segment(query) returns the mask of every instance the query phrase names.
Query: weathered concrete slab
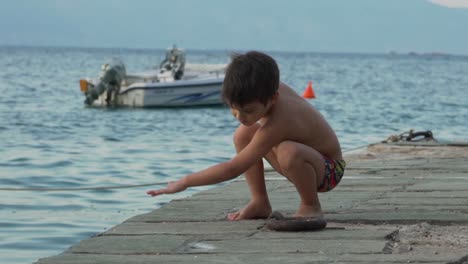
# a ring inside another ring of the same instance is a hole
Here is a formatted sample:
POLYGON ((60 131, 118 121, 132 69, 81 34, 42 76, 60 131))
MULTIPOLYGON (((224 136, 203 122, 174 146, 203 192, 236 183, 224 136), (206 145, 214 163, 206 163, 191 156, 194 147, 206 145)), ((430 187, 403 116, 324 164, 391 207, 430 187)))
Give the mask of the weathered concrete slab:
POLYGON ((466 171, 468 168, 468 158, 443 158, 437 159, 415 158, 407 158, 409 159, 395 160, 374 160, 355 162, 349 162, 347 165, 347 169, 358 169, 377 170, 375 169, 384 170, 432 170, 439 171, 443 170, 458 171, 466 171))
MULTIPOLYGON (((369 196, 374 197, 379 197, 381 193, 375 192, 366 193, 364 192, 355 192, 351 192, 347 191, 339 192, 331 193, 325 193, 319 194, 320 202, 321 200, 322 209, 327 212, 337 212, 345 210, 351 208, 356 204, 369 199, 369 196)), ((293 195, 289 195, 279 194, 272 196, 270 200, 272 205, 275 210, 286 211, 295 211, 300 203, 300 200, 296 193, 293 193, 293 195)))
POLYGON ((227 212, 233 211, 240 205, 236 204, 231 204, 231 201, 221 202, 207 202, 199 200, 189 201, 191 200, 180 200, 176 201, 173 201, 159 209, 149 213, 133 217, 127 220, 129 222, 166 222, 203 221, 214 221, 225 220, 227 212))
POLYGON ((346 254, 335 256, 328 256, 322 253, 308 253, 297 252, 293 253, 265 253, 243 254, 189 254, 167 255, 116 255, 94 254, 65 254, 41 260, 37 264, 94 264, 98 263, 103 264, 126 264, 130 263, 135 264, 161 263, 168 264, 193 263, 222 264, 261 264, 270 263, 311 264, 318 263, 322 264, 327 263, 361 263, 365 264, 380 263, 445 263, 460 260, 456 256, 444 254, 443 252, 436 254, 433 252, 426 254, 346 254))
POLYGON ((414 206, 416 205, 393 204, 387 204, 367 202, 357 206, 352 209, 355 211, 370 211, 377 212, 386 213, 390 211, 398 211, 399 214, 409 214, 414 211, 425 212, 430 212, 431 210, 439 212, 439 214, 456 213, 464 213, 464 211, 467 211, 466 205, 453 205, 449 204, 443 205, 422 205, 414 206))
POLYGON ((101 236, 82 241, 78 244, 72 247, 65 252, 69 253, 112 254, 155 254, 172 253, 176 248, 182 246, 190 236, 172 235, 146 235, 144 236, 101 236))
POLYGON ((294 239, 315 240, 319 241, 328 240, 369 240, 388 241, 384 238, 389 235, 397 229, 395 226, 385 226, 378 229, 374 227, 365 229, 364 226, 358 227, 345 227, 334 224, 328 224, 327 229, 315 232, 276 232, 272 231, 258 232, 251 236, 254 239, 274 240, 281 239, 294 239))
MULTIPOLYGON (((196 194, 189 198, 190 200, 217 201, 224 201, 222 200, 231 201, 248 202, 250 197, 250 193, 246 182, 240 178, 239 179, 231 182, 227 185, 222 186, 218 188, 213 188, 196 194)), ((284 177, 275 175, 276 182, 275 180, 269 181, 269 184, 267 186, 267 190, 270 191, 280 188, 285 185, 284 177)), ((286 182, 286 185, 290 185, 290 184, 286 182)))
POLYGON ((406 191, 396 192, 386 193, 385 195, 388 199, 397 198, 407 198, 409 201, 413 199, 426 198, 429 196, 435 199, 438 198, 445 198, 449 199, 454 198, 463 199, 467 199, 467 196, 466 191, 439 191, 435 190, 437 191, 430 191, 426 192, 422 191, 406 191))
MULTIPOLYGON (((249 200, 249 192, 245 181, 241 179, 197 194, 191 197, 174 201, 153 212, 133 217, 98 236, 82 241, 60 255, 39 260, 39 264, 72 263, 241 263, 443 263, 467 263, 468 247, 468 147, 426 146, 409 146, 373 145, 363 153, 347 156, 348 167, 340 185, 334 191, 319 194, 328 224, 327 229, 317 232, 275 232, 265 229, 265 220, 251 220, 232 222, 226 220, 226 213, 242 208, 249 200)), ((267 186, 274 209, 293 214, 300 201, 294 186, 283 177, 273 172, 267 172, 267 186)))
POLYGON ((331 222, 364 223, 380 224, 384 223, 405 224, 413 224, 419 222, 427 222, 437 224, 467 224, 468 220, 468 213, 452 212, 449 211, 441 212, 435 210, 429 211, 415 209, 413 210, 373 210, 358 210, 346 213, 330 213, 326 215, 326 219, 331 222))
POLYGON ((386 243, 385 241, 367 240, 326 240, 302 239, 278 239, 268 241, 253 239, 232 240, 210 241, 205 241, 195 242, 187 245, 185 253, 226 253, 235 254, 241 252, 244 254, 261 253, 294 253, 298 252, 305 253, 320 253, 328 255, 337 255, 347 253, 353 254, 357 253, 364 254, 376 254, 381 253, 386 243), (198 243, 202 246, 197 247, 198 243))
POLYGON ((432 191, 438 190, 436 191, 448 191, 446 192, 455 191, 461 191, 468 190, 468 181, 463 179, 452 179, 449 181, 444 181, 437 179, 439 180, 427 181, 423 181, 416 183, 412 186, 408 186, 407 189, 409 191, 423 191, 427 190, 432 191))
MULTIPOLYGON (((433 206, 434 209, 438 209, 437 207, 441 207, 447 208, 451 206, 456 207, 461 207, 461 209, 467 209, 468 201, 468 197, 457 198, 453 197, 436 197, 430 196, 431 192, 424 192, 425 196, 413 197, 409 196, 393 197, 384 196, 379 198, 367 201, 369 204, 378 205, 393 205, 398 206, 407 205, 411 205, 413 208, 421 206, 433 206)), ((408 195, 408 192, 404 193, 408 195)))
POLYGON ((249 191, 247 187, 247 183, 244 181, 231 181, 229 184, 221 186, 217 188, 213 188, 205 191, 200 192, 186 199, 194 200, 213 201, 221 201, 225 200, 230 201, 235 200, 248 201, 250 196, 249 191))
POLYGON ((143 235, 166 234, 191 235, 225 234, 231 236, 234 234, 242 234, 247 235, 251 234, 264 226, 264 220, 253 220, 238 222, 240 221, 222 221, 202 222, 167 222, 155 223, 133 222, 125 222, 110 229, 103 233, 105 235, 143 235))

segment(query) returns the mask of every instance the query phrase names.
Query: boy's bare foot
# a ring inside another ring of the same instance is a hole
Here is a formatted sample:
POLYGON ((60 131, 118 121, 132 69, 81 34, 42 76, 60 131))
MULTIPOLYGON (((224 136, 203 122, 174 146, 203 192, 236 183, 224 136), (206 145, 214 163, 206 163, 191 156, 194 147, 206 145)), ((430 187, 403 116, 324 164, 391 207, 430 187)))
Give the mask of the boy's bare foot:
POLYGON ((308 217, 323 218, 323 213, 320 207, 321 206, 310 206, 302 204, 301 204, 299 208, 293 216, 296 217, 308 217))
POLYGON ((266 219, 270 215, 272 211, 271 206, 268 201, 267 203, 263 202, 261 203, 257 202, 251 201, 245 207, 237 212, 228 214, 227 218, 232 221, 234 221, 246 219, 266 219))

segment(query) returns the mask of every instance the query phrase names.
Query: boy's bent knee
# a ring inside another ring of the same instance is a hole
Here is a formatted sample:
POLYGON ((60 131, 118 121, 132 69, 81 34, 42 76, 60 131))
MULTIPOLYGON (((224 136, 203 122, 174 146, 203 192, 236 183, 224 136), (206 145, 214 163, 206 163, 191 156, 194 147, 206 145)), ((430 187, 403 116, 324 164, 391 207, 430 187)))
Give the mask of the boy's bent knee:
POLYGON ((292 168, 303 163, 304 161, 302 157, 301 156, 301 151, 298 144, 294 142, 290 141, 285 141, 281 143, 276 147, 276 153, 279 165, 280 165, 282 171, 287 171, 292 168))
POLYGON ((311 165, 316 169, 317 173, 321 172, 325 165, 324 162, 323 157, 320 153, 313 149, 309 147, 302 144, 291 141, 285 141, 276 146, 276 151, 277 159, 282 171, 286 172, 298 168, 303 169, 304 164, 307 163, 311 165))

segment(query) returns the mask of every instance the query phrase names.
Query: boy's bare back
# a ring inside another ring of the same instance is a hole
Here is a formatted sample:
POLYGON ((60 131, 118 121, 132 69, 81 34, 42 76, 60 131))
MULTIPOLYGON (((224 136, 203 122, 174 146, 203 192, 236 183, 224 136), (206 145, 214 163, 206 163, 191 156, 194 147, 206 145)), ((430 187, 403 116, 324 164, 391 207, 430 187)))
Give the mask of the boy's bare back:
POLYGON ((278 98, 273 108, 269 114, 260 120, 262 126, 261 130, 267 128, 265 136, 277 141, 276 143, 270 142, 275 146, 283 141, 291 141, 303 144, 312 148, 329 158, 338 160, 342 158, 341 149, 337 138, 333 130, 323 117, 311 104, 301 97, 292 89, 284 83, 280 82, 278 93, 278 98))

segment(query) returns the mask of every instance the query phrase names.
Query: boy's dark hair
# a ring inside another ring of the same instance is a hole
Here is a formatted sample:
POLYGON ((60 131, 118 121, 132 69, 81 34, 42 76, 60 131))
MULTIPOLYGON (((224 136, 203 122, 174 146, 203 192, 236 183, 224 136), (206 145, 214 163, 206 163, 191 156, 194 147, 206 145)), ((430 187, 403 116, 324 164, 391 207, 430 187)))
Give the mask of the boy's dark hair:
POLYGON ((225 103, 231 106, 233 105, 242 107, 246 104, 254 101, 258 101, 266 105, 269 99, 271 99, 278 90, 279 82, 279 69, 277 64, 273 58, 266 54, 256 51, 251 51, 244 54, 233 54, 231 63, 227 66, 222 92, 222 97, 225 103))

